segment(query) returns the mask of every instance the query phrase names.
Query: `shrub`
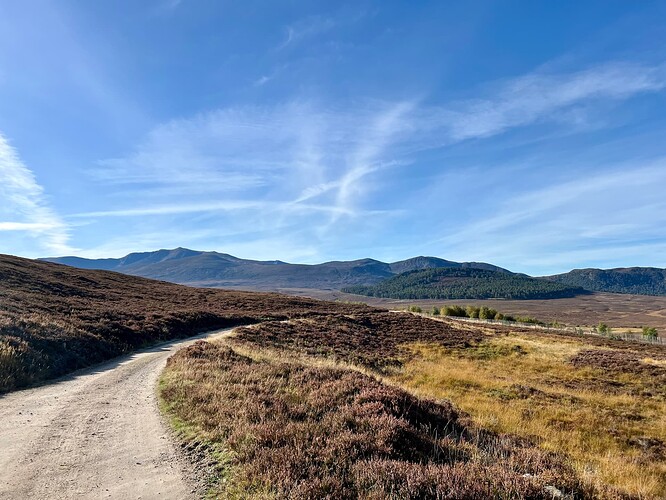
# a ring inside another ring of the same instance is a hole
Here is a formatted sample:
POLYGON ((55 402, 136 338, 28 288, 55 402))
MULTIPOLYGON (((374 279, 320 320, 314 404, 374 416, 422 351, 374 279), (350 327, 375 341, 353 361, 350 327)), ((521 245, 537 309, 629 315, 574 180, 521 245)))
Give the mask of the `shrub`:
POLYGON ((466 310, 462 307, 457 305, 453 305, 451 306, 444 306, 441 311, 441 315, 456 317, 468 317, 466 310))
POLYGON ((520 316, 515 318, 515 321, 521 323, 539 325, 543 325, 543 322, 540 321, 534 318, 526 316, 524 317, 520 317, 520 316))
POLYGON ((480 310, 480 308, 476 306, 467 306, 466 310, 468 318, 479 318, 480 310))
POLYGON ((409 306, 408 311, 415 313, 422 313, 422 308, 419 306, 418 306, 412 305, 414 306, 409 306))
POLYGON ((432 315, 437 316, 439 316, 441 311, 439 307, 435 306, 433 306, 431 311, 432 315))
POLYGON ((611 328, 606 324, 602 322, 601 322, 597 325, 596 329, 597 333, 606 335, 611 333, 611 328))
POLYGON ((481 319, 494 319, 498 312, 494 309, 489 308, 485 306, 484 306, 480 308, 478 316, 481 319))
POLYGON ((653 340, 658 338, 658 333, 656 328, 644 326, 642 329, 642 333, 646 338, 653 339, 653 340))

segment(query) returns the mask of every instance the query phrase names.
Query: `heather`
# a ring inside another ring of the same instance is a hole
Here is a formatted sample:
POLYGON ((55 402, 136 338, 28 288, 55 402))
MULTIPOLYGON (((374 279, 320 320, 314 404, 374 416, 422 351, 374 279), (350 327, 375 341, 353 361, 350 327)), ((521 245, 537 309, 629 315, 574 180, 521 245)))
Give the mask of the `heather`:
POLYGON ((251 323, 269 319, 283 319, 334 312, 341 313, 359 311, 360 306, 289 297, 275 294, 192 288, 109 272, 84 270, 8 256, 0 256, 0 393, 50 379, 157 342, 188 336, 207 330, 251 323))
POLYGON ((160 386, 164 407, 190 446, 205 447, 218 458, 218 481, 211 494, 225 498, 532 498, 553 498, 553 493, 590 498, 615 496, 611 490, 601 492, 583 484, 571 467, 557 454, 538 449, 528 441, 479 429, 449 402, 418 398, 401 389, 384 384, 375 378, 356 371, 334 366, 316 366, 264 356, 258 359, 243 355, 224 345, 200 341, 170 358, 160 386))

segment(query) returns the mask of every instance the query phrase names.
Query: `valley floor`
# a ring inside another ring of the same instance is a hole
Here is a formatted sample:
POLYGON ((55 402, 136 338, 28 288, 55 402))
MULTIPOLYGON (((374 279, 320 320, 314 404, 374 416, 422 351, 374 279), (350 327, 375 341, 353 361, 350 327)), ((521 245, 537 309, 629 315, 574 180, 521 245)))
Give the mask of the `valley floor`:
POLYGON ((403 309, 411 305, 420 305, 425 311, 435 306, 472 304, 489 307, 514 316, 530 316, 545 322, 557 321, 572 326, 593 326, 603 322, 614 328, 622 330, 629 329, 636 330, 643 326, 656 327, 662 335, 666 337, 666 297, 623 294, 597 293, 570 298, 542 300, 474 300, 470 299, 452 300, 405 300, 377 298, 344 293, 336 290, 294 289, 279 289, 281 293, 297 296, 339 301, 362 302, 372 306, 396 309, 403 309))

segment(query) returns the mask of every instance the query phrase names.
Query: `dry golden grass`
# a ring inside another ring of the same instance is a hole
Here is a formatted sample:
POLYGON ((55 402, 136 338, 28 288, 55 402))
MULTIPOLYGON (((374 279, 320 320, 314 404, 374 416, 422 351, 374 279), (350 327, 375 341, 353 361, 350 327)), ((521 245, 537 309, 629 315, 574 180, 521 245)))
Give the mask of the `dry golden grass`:
POLYGON ((612 490, 587 486, 563 458, 513 436, 485 431, 471 423, 467 415, 459 413, 449 402, 418 398, 399 388, 386 385, 377 379, 340 364, 333 366, 330 360, 264 349, 256 350, 200 341, 170 357, 160 383, 161 404, 184 440, 191 446, 207 448, 216 460, 219 472, 209 495, 221 498, 269 498, 414 499, 437 498, 484 499, 489 498, 551 500, 554 492, 573 498, 622 498, 612 490))
POLYGON ((646 363, 636 360, 628 350, 599 349, 597 353, 612 357, 614 362, 627 360, 635 364, 634 368, 623 365, 614 370, 605 370, 597 366, 586 366, 585 361, 590 355, 590 346, 575 338, 522 333, 496 336, 468 348, 444 347, 430 343, 412 343, 405 346, 411 354, 400 373, 392 376, 392 380, 422 396, 450 399, 456 406, 471 414, 476 424, 487 429, 519 435, 535 440, 544 449, 565 453, 581 476, 593 484, 610 484, 629 494, 644 498, 666 498, 666 390, 663 377, 658 370, 664 368, 664 359, 651 359, 646 363), (575 367, 571 361, 576 355, 580 361, 575 367))

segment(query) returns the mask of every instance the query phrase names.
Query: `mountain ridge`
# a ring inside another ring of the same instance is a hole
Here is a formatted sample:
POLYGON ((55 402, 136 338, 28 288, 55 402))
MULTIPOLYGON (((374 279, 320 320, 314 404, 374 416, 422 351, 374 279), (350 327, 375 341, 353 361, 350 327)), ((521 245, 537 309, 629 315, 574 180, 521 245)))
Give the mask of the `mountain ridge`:
MULTIPOLYGON (((275 260, 264 261, 240 258, 229 254, 213 251, 200 251, 179 247, 174 249, 165 249, 149 252, 135 252, 119 258, 87 259, 73 256, 45 258, 40 260, 85 269, 109 270, 127 274, 194 286, 247 289, 252 290, 313 289, 336 290, 356 286, 370 286, 409 271, 438 268, 461 269, 476 269, 506 273, 516 276, 530 277, 488 263, 480 262, 457 262, 430 256, 418 256, 394 262, 385 262, 370 258, 365 258, 347 261, 330 261, 318 264, 296 264, 275 260)), ((607 269, 592 268, 574 269, 566 273, 534 278, 597 292, 624 293, 643 295, 666 296, 666 269, 654 267, 627 267, 607 269)))
POLYGON ((465 262, 460 263, 435 257, 421 256, 390 263, 368 258, 346 261, 331 261, 318 264, 292 264, 277 260, 263 261, 239 258, 228 254, 212 251, 200 251, 179 247, 175 249, 162 249, 157 251, 131 253, 118 259, 87 259, 73 256, 44 258, 39 260, 81 268, 106 270, 182 284, 212 287, 245 287, 253 289, 304 288, 338 289, 348 286, 373 284, 406 271, 438 267, 461 268, 477 268, 507 273, 511 271, 487 263, 465 262))
POLYGON ((579 286, 592 291, 630 294, 662 296, 666 295, 666 269, 654 267, 622 267, 608 269, 590 268, 574 269, 568 272, 544 277, 542 278, 570 286, 579 286))

